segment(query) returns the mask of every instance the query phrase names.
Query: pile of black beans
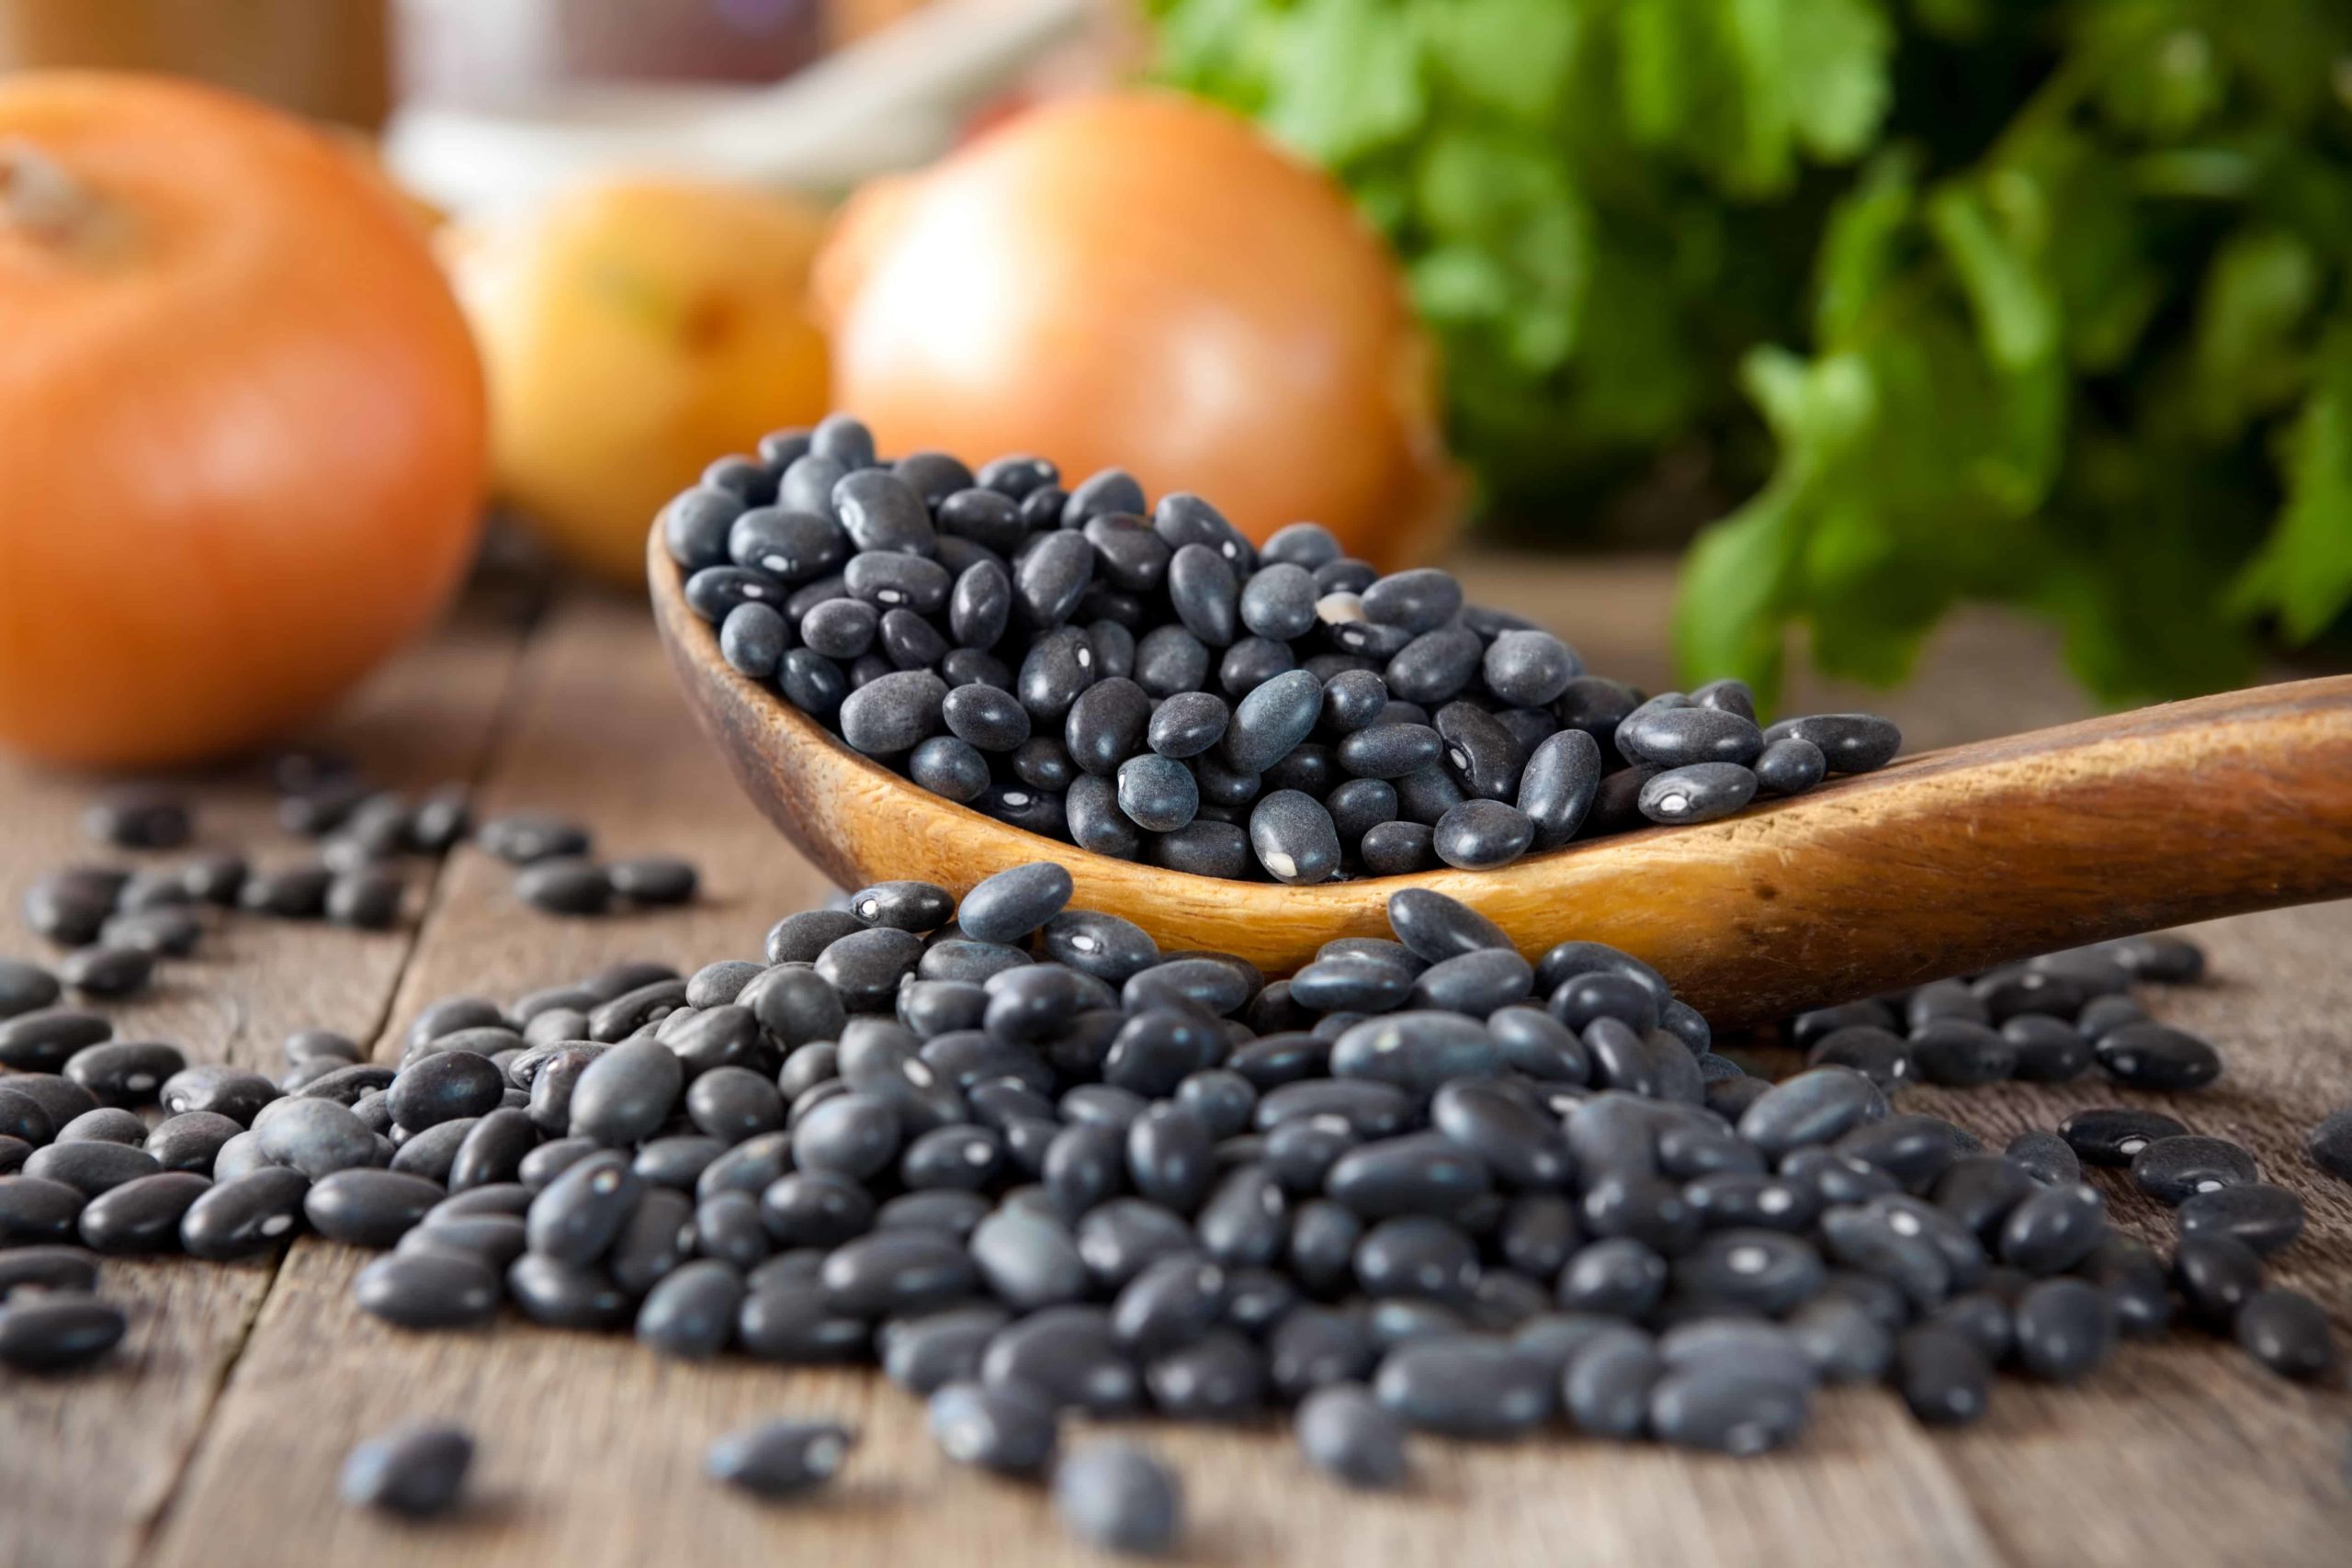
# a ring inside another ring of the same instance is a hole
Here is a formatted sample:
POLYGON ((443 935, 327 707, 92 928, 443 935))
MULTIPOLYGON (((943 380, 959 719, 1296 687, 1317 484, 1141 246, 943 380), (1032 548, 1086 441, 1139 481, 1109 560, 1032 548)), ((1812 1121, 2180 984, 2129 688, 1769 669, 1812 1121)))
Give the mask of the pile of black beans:
POLYGON ((1817 715, 1759 727, 1751 693, 1736 680, 1650 697, 1594 673, 1562 639, 1517 616, 1470 604, 1452 573, 1429 568, 1381 575, 1313 523, 1286 527, 1258 547, 1200 497, 1177 491, 1151 503, 1131 475, 1109 468, 1065 491, 1050 461, 1008 456, 974 470, 943 452, 882 461, 865 425, 838 414, 809 431, 777 432, 752 457, 723 457, 663 511, 662 536, 728 663, 926 789, 1011 824, 1093 852, 1198 874, 1306 884, 1447 866, 1478 869, 1647 822, 1695 824, 1887 763, 1901 743, 1894 724, 1868 714, 1817 715))
MULTIPOLYGON (((637 963, 512 1000, 450 997, 413 1019, 397 1064, 373 1065, 340 1035, 296 1034, 283 1077, 182 1063, 170 1046, 113 1043, 99 1018, 71 1037, 0 1022, 1 1148, 0 1362, 52 1369, 90 1361, 122 1334, 122 1314, 93 1295, 96 1254, 177 1250, 222 1260, 271 1252, 300 1230, 382 1252, 356 1276, 357 1306, 408 1330, 464 1329, 510 1310, 539 1325, 630 1333, 660 1355, 813 1363, 870 1361, 928 1405, 932 1432, 950 1458, 1016 1478, 1050 1474, 1069 1529, 1099 1546, 1154 1551, 1182 1534, 1178 1478, 1133 1444, 1102 1443, 1057 1459, 1067 1413, 1238 1421, 1289 1406, 1305 1459, 1351 1485, 1386 1486, 1409 1473, 1409 1432, 1501 1440, 1550 1427, 1747 1455, 1795 1440, 1825 1385, 1885 1382, 1924 1423, 1969 1423, 1984 1414, 1999 1368, 2061 1383, 2092 1373, 2120 1337, 2154 1337, 2184 1319, 2291 1378, 2324 1376, 2336 1359, 2327 1316, 2303 1294, 2265 1284, 2265 1258, 2301 1232, 2302 1207, 2240 1147, 2143 1107, 2090 1110, 1994 1151, 1952 1122, 1894 1108, 1905 1084, 2107 1067, 2133 1089, 2193 1087, 2127 1005, 2132 982, 2194 976, 2197 950, 2164 938, 2113 943, 1791 1023, 1817 1063, 1778 1083, 1747 1073, 1648 965, 1604 945, 1567 940, 1531 964, 1475 910, 1420 888, 1390 898, 1391 938, 1342 938, 1287 979, 1216 953, 1167 953, 1119 916, 1071 908, 1068 871, 1041 862, 990 877, 961 901, 923 882, 887 882, 776 923, 761 959, 717 961, 689 976, 637 963), (2169 1259, 2114 1229, 2086 1167, 2112 1166, 2179 1215, 2169 1259), (2007 1046, 2003 1075, 1945 1066, 1953 1020, 2007 1046)), ((708 1457, 713 1476, 771 1497, 808 1491, 842 1466, 855 1436, 831 1423, 790 1419, 726 1438, 708 1457)), ((471 1450, 447 1432, 396 1434, 356 1459, 349 1495, 415 1513, 447 1506, 471 1450)))

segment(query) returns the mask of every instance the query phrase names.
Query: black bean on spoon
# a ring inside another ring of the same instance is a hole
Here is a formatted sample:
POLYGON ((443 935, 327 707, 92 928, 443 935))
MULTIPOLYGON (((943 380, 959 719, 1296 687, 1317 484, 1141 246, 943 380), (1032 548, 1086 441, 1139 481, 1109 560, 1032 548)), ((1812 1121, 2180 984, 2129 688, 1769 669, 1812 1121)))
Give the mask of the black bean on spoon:
MULTIPOLYGON (((923 788, 1053 840, 1196 874, 1306 884, 1450 865, 1476 870, 1643 822, 1701 823, 1890 761, 1901 740, 1893 724, 1865 714, 1806 716, 1758 729, 1752 694, 1733 680, 1649 699, 1586 671, 1577 650, 1550 632, 1470 604, 1452 572, 1423 567, 1382 575, 1345 559, 1335 538, 1312 523, 1283 529, 1282 551, 1255 551, 1204 498, 1178 492, 1152 505, 1131 477, 1112 468, 1080 484, 1063 511, 992 490, 951 457, 922 453, 921 487, 888 469, 802 457, 780 476, 775 506, 707 479, 664 510, 663 541, 729 665, 923 788), (1374 790, 1335 795, 1343 779, 1400 781, 1393 802, 1374 790), (1039 736, 1066 744, 1048 768, 1022 750, 1039 736)), ((765 471, 745 457, 720 465, 729 471, 765 471)), ((855 419, 835 414, 827 426, 863 433, 855 419)))

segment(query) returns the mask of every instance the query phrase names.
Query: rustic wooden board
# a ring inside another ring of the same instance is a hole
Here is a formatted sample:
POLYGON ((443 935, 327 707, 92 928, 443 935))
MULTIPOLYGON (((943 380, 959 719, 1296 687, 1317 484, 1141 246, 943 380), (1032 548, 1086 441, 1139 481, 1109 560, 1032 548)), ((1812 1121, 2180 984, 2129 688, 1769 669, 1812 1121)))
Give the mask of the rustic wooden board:
MULTIPOLYGON (((77 1568, 130 1561, 168 1495, 271 1283, 275 1264, 216 1265, 175 1259, 109 1261, 101 1289, 133 1315, 127 1348, 94 1372, 65 1381, 7 1380, 0 1388, 0 1560, 13 1568, 77 1568)), ((281 1040, 296 1027, 330 1027, 366 1040, 379 1031, 415 937, 415 926, 384 934, 215 915, 197 954, 166 965, 146 996, 106 1008, 122 1039, 166 1039, 183 1043, 192 1060, 227 1060, 273 1072, 282 1069, 281 1040)), ((469 779, 486 754, 526 628, 521 606, 502 598, 474 602, 430 641, 370 682, 315 739, 351 754, 387 786, 413 789, 469 779)), ((68 862, 128 863, 85 838, 77 822, 91 782, 0 761, 0 951, 42 956, 17 916, 22 889, 43 872, 68 862)), ((254 768, 237 768, 189 778, 202 842, 247 847, 259 862, 302 859, 305 846, 275 829, 272 795, 254 768)), ((424 908, 432 867, 418 861, 411 909, 424 908)))
MULTIPOLYGON (((732 1359, 699 1369, 662 1362, 623 1340, 502 1324, 477 1335, 405 1336, 356 1314, 346 1296, 360 1254, 304 1241, 277 1275, 143 1561, 179 1565, 465 1562, 688 1563, 784 1552, 845 1564, 928 1559, 1078 1562, 1035 1492, 948 1469, 933 1451, 914 1403, 868 1373, 789 1371, 732 1359), (403 1529, 336 1508, 333 1474, 349 1443, 397 1419, 458 1417, 481 1438, 479 1506, 443 1527, 403 1529), (843 1484, 808 1507, 763 1508, 710 1487, 698 1474, 706 1443, 742 1421, 789 1412, 842 1414, 865 1435, 843 1484)), ((1424 1441, 1415 1493, 1385 1499, 1348 1495, 1306 1472, 1278 1429, 1138 1428, 1184 1471, 1195 1526, 1185 1560, 1204 1562, 1594 1562, 1619 1564, 2334 1562, 2352 1526, 2352 1487, 2341 1472, 2352 1406, 2340 1391, 2300 1391, 2251 1370, 2233 1349, 2178 1339, 2132 1350, 2082 1388, 2049 1392, 2005 1378, 1987 1422, 1965 1434, 1927 1434, 1875 1390, 1828 1397, 1799 1450, 1764 1461, 1717 1461, 1558 1439, 1491 1449, 1424 1441)), ((613 601, 564 604, 533 639, 481 790, 486 804, 580 811, 612 851, 676 849, 704 864, 710 895, 693 911, 602 922, 553 921, 517 906, 504 868, 469 851, 452 857, 388 1010, 392 1032, 433 997, 463 989, 503 997, 633 955, 687 962, 755 950, 767 922, 817 893, 817 879, 760 823, 692 733, 636 611, 613 601)), ((2210 931, 2220 984, 2164 995, 2164 1013, 2211 1031, 2230 1048, 2231 1077, 2183 1112, 2196 1125, 2244 1138, 2312 1205, 2312 1230, 2277 1269, 2342 1311, 2352 1299, 2352 1190, 2312 1173, 2294 1146, 2311 1120, 2352 1097, 2352 1057, 2336 1038, 2352 990, 2339 956, 2352 932, 2352 905, 2221 923, 2210 931)), ((1939 637, 1920 685, 1888 705, 1922 746, 2079 716, 2080 701, 2052 672, 2047 639, 1980 616, 1939 637)), ((1559 624, 1596 667, 1658 684, 1663 581, 1653 569, 1479 564, 1467 573, 1481 596, 1559 624)), ((137 1487, 95 1462, 96 1437, 29 1484, 9 1475, 32 1427, 0 1427, 0 1485, 51 1499, 11 1537, 18 1494, 0 1490, 0 1562, 117 1560, 137 1487)), ((1995 1136, 2120 1095, 2081 1087, 1914 1099, 1995 1136)), ((178 1303, 211 1315, 214 1376, 235 1337, 228 1306, 178 1303)), ((92 1412, 93 1432, 137 1427, 145 1405, 92 1412)), ((54 1385, 62 1406, 94 1404, 84 1382, 54 1385)), ((0 827, 0 852, 44 864, 56 848, 28 854, 0 827)), ((26 785, 0 777, 0 824, 26 785)), ((28 1396, 0 1386, 0 1424, 28 1396)), ((435 683, 453 693, 476 678, 451 669, 435 683)), ((153 1265, 157 1280, 184 1279, 189 1265, 153 1265)), ((258 988, 257 970, 239 970, 229 989, 258 988)))

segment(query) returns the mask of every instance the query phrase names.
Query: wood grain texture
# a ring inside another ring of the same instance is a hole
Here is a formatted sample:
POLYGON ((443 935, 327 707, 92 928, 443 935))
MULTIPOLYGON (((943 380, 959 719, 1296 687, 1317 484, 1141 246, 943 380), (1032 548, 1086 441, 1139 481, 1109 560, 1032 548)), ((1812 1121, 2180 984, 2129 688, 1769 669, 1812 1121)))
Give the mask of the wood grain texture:
POLYGON ((1302 888, 1193 876, 1061 846, 931 794, 865 757, 720 659, 712 629, 684 605, 678 570, 656 544, 650 562, 658 624, 688 701, 762 812, 842 886, 916 876, 961 893, 993 873, 1047 857, 1069 867, 1080 906, 1114 910, 1146 927, 1168 951, 1224 947, 1278 975, 1296 968, 1336 936, 1385 934, 1385 900, 1402 886, 1428 887, 1469 904, 1498 924, 1532 958, 1566 934, 1615 945, 1652 963, 1695 1006, 1724 1024, 1765 1019, 2064 946, 2211 916, 2352 894, 2352 676, 2259 688, 1928 753, 1719 822, 1630 833, 1477 872, 1450 870, 1302 888))
MULTIPOLYGON (((663 1362, 625 1340, 542 1330, 509 1319, 476 1335, 401 1335, 353 1310, 347 1283, 363 1255, 311 1241, 288 1254, 163 1522, 139 1561, 190 1568, 392 1568, 430 1558, 456 1564, 688 1564, 743 1562, 1102 1563, 1062 1540, 1039 1493, 945 1466, 910 1401, 867 1372, 786 1371, 731 1359, 703 1368, 663 1362), (481 1438, 477 1505, 443 1527, 404 1528, 339 1509, 331 1493, 347 1445, 398 1420, 434 1414, 464 1419, 481 1438), (807 1506, 764 1507, 709 1486, 698 1474, 706 1443, 741 1422, 785 1413, 842 1414, 865 1438, 833 1495, 807 1506)), ((1195 1528, 1182 1561, 1205 1564, 1600 1564, 1690 1568, 1933 1563, 2134 1568, 2154 1563, 2340 1564, 2352 1532, 2352 1492, 2333 1477, 2352 1424, 2343 1390, 2301 1391, 2251 1370, 2231 1348, 2183 1337, 2132 1350, 2081 1387, 2053 1392, 2004 1378, 1986 1424, 1964 1434, 1923 1433, 1882 1393, 1832 1395, 1794 1452, 1760 1461, 1715 1461, 1555 1438, 1501 1448, 1419 1441, 1413 1494, 1362 1498, 1307 1472, 1279 1429, 1134 1428, 1183 1471, 1195 1528)), ((825 879, 783 846, 697 741, 643 623, 614 603, 583 603, 552 615, 531 647, 481 795, 490 804, 579 811, 612 851, 676 849, 701 860, 710 892, 691 910, 605 921, 557 921, 518 906, 505 867, 469 851, 449 861, 387 1015, 392 1032, 432 997, 460 990, 503 996, 640 953, 683 962, 755 951, 769 919, 814 897, 825 879)), ((2155 996, 2161 1014, 2209 1031, 2229 1055, 2228 1076, 2203 1097, 2142 1097, 2098 1084, 1905 1096, 1998 1139, 2088 1103, 2153 1103, 2245 1141, 2312 1205, 2312 1232, 2278 1260, 2277 1276, 2319 1293, 2352 1333, 2352 1188, 2313 1173, 2297 1150, 2303 1128, 2352 1092, 2341 1021, 2352 1008, 2352 905, 2231 919, 2209 928, 2216 983, 2155 996)), ((119 1562, 139 1502, 162 1383, 31 1382, 0 1383, 0 1564, 119 1562), (45 1443, 69 1446, 74 1459, 16 1473, 45 1443)), ((1967 617, 1936 639, 1922 684, 1886 702, 1909 732, 1933 743, 1974 739, 2009 721, 2058 722, 2081 712, 2039 634, 1992 617, 1967 617)), ((1657 682, 1666 578, 1626 567, 1532 570, 1472 562, 1474 592, 1566 628, 1596 665, 1657 682)), ((45 864, 63 849, 19 850, 14 813, 28 789, 53 805, 79 795, 0 778, 0 865, 45 864)), ((237 1303, 208 1296, 141 1322, 234 1343, 237 1303)), ((495 682, 496 660, 472 656, 434 665, 437 701, 495 682)), ((260 951, 206 984, 256 988, 279 962, 260 951)), ((168 1261, 117 1275, 176 1290, 205 1270, 168 1261)), ((2160 1228, 2165 1217, 2100 1177, 2126 1220, 2160 1228)), ((1851 694, 1812 690, 1807 704, 1851 706, 1851 694)), ((255 1022, 240 1051, 275 1050, 255 1022)))
MULTIPOLYGON (((130 1562, 169 1493, 271 1283, 275 1261, 229 1266, 171 1259, 107 1261, 100 1291, 131 1314, 126 1348, 89 1374, 64 1380, 0 1380, 0 1562, 14 1568, 81 1568, 130 1562)), ((379 1030, 415 936, 414 927, 381 933, 215 915, 196 954, 164 965, 155 985, 137 999, 103 1006, 121 1037, 181 1043, 192 1061, 224 1060, 274 1073, 283 1068, 282 1038, 297 1027, 331 1027, 366 1040, 379 1030)), ((469 775, 484 755, 521 642, 522 626, 511 603, 480 601, 367 686, 312 739, 348 751, 388 787, 420 789, 469 775)), ((23 931, 17 913, 23 888, 43 872, 68 862, 130 863, 141 859, 95 846, 78 827, 94 782, 0 761, 0 953, 53 958, 23 931)), ((186 779, 203 843, 249 848, 259 863, 303 859, 308 848, 275 829, 272 796, 255 768, 225 770, 186 779)), ((413 862, 411 911, 422 909, 430 866, 413 862)))

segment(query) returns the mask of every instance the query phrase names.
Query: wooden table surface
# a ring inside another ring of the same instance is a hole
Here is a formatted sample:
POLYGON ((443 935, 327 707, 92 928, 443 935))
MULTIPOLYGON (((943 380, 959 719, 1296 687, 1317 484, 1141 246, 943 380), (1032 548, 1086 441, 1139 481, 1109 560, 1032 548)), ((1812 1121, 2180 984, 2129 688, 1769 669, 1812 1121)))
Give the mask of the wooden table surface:
MULTIPOLYGON (((922 1432, 919 1404, 870 1373, 662 1361, 624 1338, 551 1331, 509 1320, 477 1333, 407 1335, 358 1314, 347 1288, 363 1254, 307 1238, 276 1260, 228 1267, 177 1260, 108 1262, 102 1290, 134 1313, 127 1344, 96 1371, 58 1381, 0 1377, 0 1568, 537 1562, 584 1568, 743 1562, 758 1552, 837 1565, 1087 1561, 1057 1533, 1039 1493, 947 1467, 922 1432), (352 1443, 396 1421, 429 1416, 461 1421, 479 1438, 472 1506, 451 1522, 406 1528, 337 1506, 334 1474, 352 1443), (741 1422, 787 1413, 842 1415, 864 1434, 842 1483, 809 1506, 760 1506, 700 1479, 706 1444, 741 1422)), ((1761 1461, 1720 1460, 1553 1437, 1503 1448, 1417 1440, 1418 1484, 1400 1496, 1350 1495, 1307 1471, 1276 1427, 1147 1429, 1184 1474, 1192 1525, 1182 1560, 1204 1563, 2017 1564, 2338 1563, 2352 1562, 2352 1398, 2275 1380, 2229 1346, 2186 1336, 2125 1348, 2087 1383, 2061 1391, 2004 1377, 1987 1419, 1962 1433, 1928 1432, 1879 1389, 1831 1393, 1796 1450, 1761 1461)), ((565 922, 518 907, 505 868, 469 848, 414 873, 410 921, 391 934, 233 920, 118 1016, 119 1032, 276 1072, 284 1034, 309 1024, 346 1031, 391 1060, 408 1019, 432 998, 464 991, 503 998, 635 955, 682 964, 756 953, 771 920, 823 897, 821 881, 758 820, 684 715, 640 606, 572 592, 540 600, 479 592, 435 637, 381 673, 316 738, 352 750, 389 787, 467 781, 478 812, 535 807, 580 815, 609 852, 678 851, 701 863, 707 892, 691 910, 565 922)), ((2154 995, 2157 1015, 2211 1033, 2230 1063, 2219 1087, 2172 1107, 2197 1129, 2240 1139, 2311 1207, 2307 1235, 2275 1261, 2274 1277, 2316 1294, 2352 1336, 2352 1188, 2315 1173, 2300 1154, 2303 1131, 2352 1096, 2352 904, 2223 921, 2207 928, 2213 982, 2154 995)), ((1918 683, 1892 697, 1813 689, 1801 701, 1876 702, 1923 747, 2064 720, 2083 712, 2045 637, 2012 621, 1982 615, 1939 635, 1918 683)), ((1464 565, 1480 599, 1543 617, 1607 672, 1662 686, 1667 576, 1655 566, 1535 564, 1486 558, 1464 565)), ((95 855, 75 824, 89 782, 0 766, 0 953, 30 949, 13 915, 22 887, 45 868, 95 855)), ((1996 1138, 2131 1095, 2092 1082, 1905 1098, 1996 1138)), ((229 773, 197 781, 203 837, 293 860, 254 778, 229 773)), ((2160 1240, 2165 1217, 2100 1175, 2126 1223, 2160 1240)))

